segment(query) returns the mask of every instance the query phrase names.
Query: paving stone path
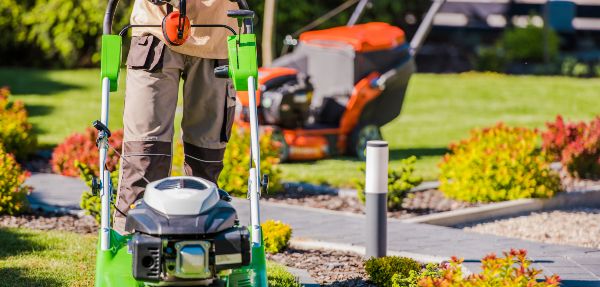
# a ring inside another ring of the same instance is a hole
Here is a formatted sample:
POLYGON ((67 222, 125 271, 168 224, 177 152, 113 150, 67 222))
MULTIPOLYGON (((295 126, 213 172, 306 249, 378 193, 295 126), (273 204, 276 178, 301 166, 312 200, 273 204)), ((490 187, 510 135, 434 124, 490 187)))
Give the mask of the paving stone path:
MULTIPOLYGON (((544 270, 547 275, 557 273, 563 280, 563 287, 600 287, 600 250, 539 243, 490 235, 464 232, 458 229, 422 224, 411 224, 389 219, 388 224, 388 250, 396 252, 401 252, 424 256, 447 258, 457 256, 465 259, 465 265, 471 272, 478 272, 481 258, 490 253, 499 253, 513 248, 526 249, 535 266, 544 270)), ((281 220, 292 226, 295 238, 302 238, 331 243, 358 246, 365 246, 363 233, 365 221, 363 216, 294 206, 287 206, 262 202, 261 207, 262 220, 271 219, 281 220)), ((35 190, 29 198, 36 206, 77 211, 81 193, 85 188, 85 184, 77 179, 45 174, 35 174, 27 181, 35 190)), ((233 203, 237 210, 242 221, 249 218, 249 201, 236 199, 233 203)))
MULTIPOLYGON (((600 287, 600 250, 568 246, 554 245, 481 234, 464 232, 458 229, 422 224, 412 224, 390 219, 388 223, 388 250, 393 251, 446 258, 457 256, 465 259, 465 265, 471 272, 478 272, 481 258, 492 252, 499 254, 512 248, 526 249, 535 267, 543 269, 547 275, 558 274, 563 280, 563 286, 570 287, 600 287)), ((291 225, 296 238, 304 238, 340 244, 349 244, 359 246, 365 246, 364 236, 363 232, 365 221, 363 216, 346 214, 298 207, 291 207, 267 203, 261 205, 261 211, 262 219, 274 219, 283 221, 291 225)), ((234 203, 241 219, 248 218, 249 214, 249 205, 247 201, 235 200, 234 203)))

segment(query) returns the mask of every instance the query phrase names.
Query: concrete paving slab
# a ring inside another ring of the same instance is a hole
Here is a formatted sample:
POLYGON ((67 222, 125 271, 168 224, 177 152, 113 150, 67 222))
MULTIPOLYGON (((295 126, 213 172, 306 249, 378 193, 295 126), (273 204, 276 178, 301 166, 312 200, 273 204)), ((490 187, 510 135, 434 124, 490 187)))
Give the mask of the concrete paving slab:
MULTIPOLYGON (((529 258, 536 262, 535 264, 546 270, 545 275, 552 275, 549 271, 554 271, 565 279, 562 286, 569 287, 600 287, 600 275, 590 269, 595 267, 595 262, 600 262, 600 250, 570 246, 554 245, 497 236, 465 232, 461 230, 447 227, 422 224, 406 223, 396 220, 388 220, 388 249, 390 253, 412 254, 416 256, 448 259, 452 256, 463 257, 466 261, 466 267, 473 272, 478 272, 481 258, 490 253, 500 254, 512 248, 527 249, 529 258)), ((292 208, 263 202, 261 206, 261 215, 263 220, 271 219, 280 220, 291 225, 294 233, 294 238, 309 239, 315 242, 321 241, 327 246, 341 245, 346 246, 355 246, 355 249, 364 250, 365 243, 364 236, 359 236, 364 232, 366 223, 364 216, 348 216, 344 214, 326 211, 322 212, 315 209, 305 209, 297 206, 292 208)), ((236 199, 232 202, 237 209, 242 223, 247 223, 249 216, 249 201, 236 199)))
POLYGON ((32 208, 39 208, 44 210, 56 212, 77 213, 81 212, 80 201, 82 193, 90 188, 79 178, 67 177, 55 174, 39 173, 33 173, 26 181, 26 185, 31 186, 33 190, 28 199, 32 208))

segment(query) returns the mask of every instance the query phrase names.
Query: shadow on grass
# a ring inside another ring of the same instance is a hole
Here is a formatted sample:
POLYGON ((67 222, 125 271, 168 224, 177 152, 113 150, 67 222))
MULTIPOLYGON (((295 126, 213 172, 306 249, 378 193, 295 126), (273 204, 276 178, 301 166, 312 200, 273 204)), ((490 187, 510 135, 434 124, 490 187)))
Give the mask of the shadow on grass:
POLYGON ((26 108, 28 115, 32 117, 43 116, 50 114, 51 114, 54 109, 54 107, 46 105, 27 104, 29 105, 26 105, 26 108))
POLYGON ((2 68, 0 71, 0 87, 7 86, 10 88, 12 94, 17 95, 35 94, 46 95, 50 95, 72 89, 80 88, 80 86, 57 81, 50 79, 47 72, 43 70, 15 68, 2 68))
MULTIPOLYGON (((0 249, 0 259, 3 259, 7 257, 26 254, 37 252, 45 250, 47 246, 40 245, 39 243, 34 241, 32 238, 34 234, 18 232, 18 229, 8 229, 0 228, 0 246, 3 246, 0 249)), ((1 275, 0 278, 4 278, 1 275)))
POLYGON ((414 156, 418 158, 432 156, 443 156, 448 152, 448 148, 410 148, 406 149, 390 149, 390 160, 398 160, 414 156))
POLYGON ((0 282, 0 287, 32 287, 30 286, 42 287, 61 286, 64 282, 60 282, 53 278, 33 277, 27 275, 31 273, 25 268, 5 267, 0 269, 0 278, 4 278, 0 282))

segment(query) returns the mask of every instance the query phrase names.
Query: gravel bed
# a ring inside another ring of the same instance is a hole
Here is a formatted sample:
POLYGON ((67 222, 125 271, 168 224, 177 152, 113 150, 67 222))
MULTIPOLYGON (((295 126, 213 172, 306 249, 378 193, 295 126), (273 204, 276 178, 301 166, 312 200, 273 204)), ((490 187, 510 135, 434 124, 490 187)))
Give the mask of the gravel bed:
MULTIPOLYGON (((340 196, 327 191, 321 192, 310 190, 286 188, 286 192, 266 196, 265 201, 282 203, 299 206, 303 206, 355 213, 364 213, 364 204, 355 196, 340 196)), ((447 199, 439 190, 431 189, 412 193, 403 200, 402 209, 388 212, 388 216, 394 218, 408 218, 416 216, 459 209, 476 206, 479 205, 447 199)))
POLYGON ((0 216, 0 227, 21 228, 26 228, 42 230, 57 230, 75 232, 81 234, 96 234, 98 231, 98 226, 94 219, 89 216, 79 217, 71 215, 53 214, 51 213, 36 212, 17 216, 7 216, 9 215, 0 216))
POLYGON ((536 212, 528 215, 482 223, 462 227, 465 231, 489 234, 523 239, 547 243, 569 245, 600 249, 600 209, 571 209, 567 210, 558 210, 546 212, 536 212))
POLYGON ((274 261, 289 267, 307 270, 313 279, 318 283, 325 286, 362 286, 369 287, 376 286, 366 281, 367 276, 364 270, 362 255, 351 253, 327 250, 304 250, 289 248, 283 252, 278 254, 268 254, 267 259, 274 261))

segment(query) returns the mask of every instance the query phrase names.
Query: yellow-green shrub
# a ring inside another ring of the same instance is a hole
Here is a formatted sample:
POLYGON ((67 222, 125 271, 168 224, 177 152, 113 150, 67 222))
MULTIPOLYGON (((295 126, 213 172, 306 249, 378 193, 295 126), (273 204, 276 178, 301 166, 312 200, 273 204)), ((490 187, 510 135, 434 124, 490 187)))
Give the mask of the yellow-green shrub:
POLYGON ((526 258, 527 254, 526 250, 519 250, 513 249, 509 252, 504 252, 502 257, 498 257, 494 254, 488 255, 481 260, 481 273, 465 276, 462 271, 462 262, 464 261, 453 256, 450 262, 431 275, 422 276, 419 280, 417 286, 424 287, 435 287, 439 286, 450 287, 478 287, 482 286, 491 287, 556 287, 560 286, 560 278, 558 275, 546 276, 543 280, 539 280, 543 271, 533 268, 531 261, 526 258))
POLYGON ((10 102, 9 97, 10 93, 7 88, 0 88, 0 142, 4 147, 5 151, 12 154, 19 159, 23 159, 31 152, 35 150, 37 141, 35 136, 32 131, 32 126, 28 121, 28 115, 23 102, 19 101, 10 102))
POLYGON ((22 171, 21 167, 16 161, 13 155, 6 153, 0 143, 0 214, 8 214, 10 215, 17 214, 27 209, 27 201, 26 196, 30 189, 24 183, 28 175, 28 173, 22 171))
POLYGON ((440 188, 448 197, 469 202, 493 202, 526 198, 548 198, 560 191, 561 187, 559 176, 550 169, 546 154, 537 148, 538 136, 537 132, 525 128, 509 127, 503 124, 499 124, 491 128, 472 131, 470 138, 450 146, 451 153, 445 155, 441 164, 440 188))
MULTIPOLYGON (((407 196, 411 189, 419 185, 422 181, 421 177, 414 175, 415 165, 417 158, 413 156, 408 158, 401 160, 399 167, 395 169, 390 169, 388 172, 388 194, 387 201, 389 210, 400 209, 404 198, 407 196)), ((364 176, 354 182, 357 189, 357 195, 361 202, 365 203, 365 178, 364 176)), ((365 168, 363 167, 360 169, 365 173, 365 168)))
POLYGON ((266 252, 274 254, 280 252, 285 249, 288 245, 292 234, 292 230, 289 225, 281 222, 282 221, 266 220, 262 225, 263 236, 265 248, 266 252))
POLYGON ((294 275, 287 271, 286 267, 276 263, 267 260, 267 272, 268 286, 273 287, 299 287, 303 286, 298 282, 300 281, 294 275))
POLYGON ((365 270, 372 282, 376 285, 382 287, 388 287, 393 285, 393 276, 399 276, 405 278, 410 276, 411 272, 419 272, 422 268, 420 263, 410 258, 394 256, 386 256, 388 257, 375 258, 371 258, 365 262, 365 270))

